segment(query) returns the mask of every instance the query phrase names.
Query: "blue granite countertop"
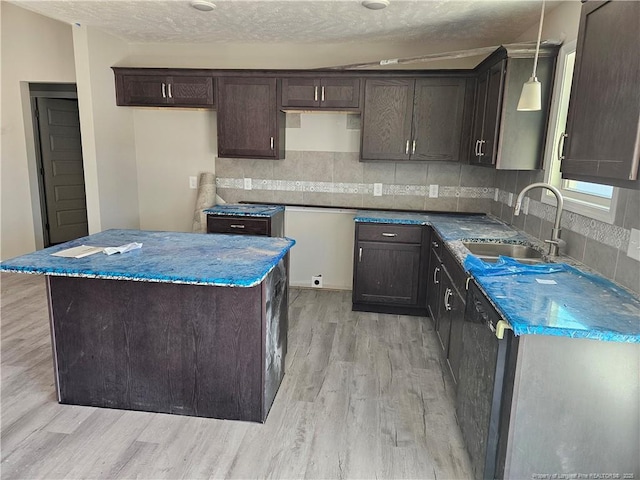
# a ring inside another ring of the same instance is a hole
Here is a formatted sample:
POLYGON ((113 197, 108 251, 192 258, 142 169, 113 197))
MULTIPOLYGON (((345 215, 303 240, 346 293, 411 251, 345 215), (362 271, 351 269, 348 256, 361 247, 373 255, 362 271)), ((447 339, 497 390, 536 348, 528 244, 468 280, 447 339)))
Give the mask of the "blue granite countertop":
POLYGON ((236 216, 269 217, 270 217, 285 210, 285 207, 280 205, 269 205, 247 204, 220 204, 204 210, 204 214, 211 215, 236 216))
POLYGON ((231 287, 249 287, 259 284, 286 254, 296 241, 286 238, 239 235, 224 235, 172 232, 128 230, 108 230, 11 259, 0 263, 0 271, 65 276, 203 285, 231 287), (143 248, 126 253, 108 256, 100 253, 77 259, 52 256, 51 254, 71 247, 82 245, 106 247, 123 245, 132 242, 143 243, 143 248))
MULTIPOLYGON (((537 334, 576 337, 623 342, 640 342, 640 300, 634 295, 603 277, 590 273, 586 267, 569 257, 561 256, 555 261, 571 265, 565 271, 541 274, 522 273, 506 275, 486 276, 476 273, 470 273, 504 319, 509 322, 516 335, 537 334)), ((544 243, 490 216, 404 213, 360 211, 355 218, 355 222, 390 223, 431 225, 438 233, 461 264, 470 253, 462 242, 487 241, 526 244, 544 252, 544 243)))

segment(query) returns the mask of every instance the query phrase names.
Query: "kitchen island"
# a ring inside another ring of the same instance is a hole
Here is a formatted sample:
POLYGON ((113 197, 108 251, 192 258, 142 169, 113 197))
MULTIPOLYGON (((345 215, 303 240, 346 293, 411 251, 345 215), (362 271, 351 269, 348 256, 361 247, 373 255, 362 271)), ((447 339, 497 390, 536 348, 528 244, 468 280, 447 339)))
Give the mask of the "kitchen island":
POLYGON ((60 403, 138 410, 207 417, 264 422, 283 378, 287 339, 288 253, 295 242, 286 238, 159 232, 131 230, 109 230, 2 262, 0 271, 46 274, 57 397, 60 403), (142 249, 108 256, 100 253, 82 258, 64 258, 50 255, 68 248, 81 245, 105 247, 123 245, 131 242, 143 243, 142 249))

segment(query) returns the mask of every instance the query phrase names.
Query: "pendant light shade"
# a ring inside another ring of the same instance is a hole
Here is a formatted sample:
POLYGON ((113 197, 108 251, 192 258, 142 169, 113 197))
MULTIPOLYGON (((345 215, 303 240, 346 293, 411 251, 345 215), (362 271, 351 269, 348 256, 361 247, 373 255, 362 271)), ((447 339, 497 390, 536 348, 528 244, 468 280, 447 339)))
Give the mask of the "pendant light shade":
POLYGON ((541 85, 536 76, 537 64, 541 39, 542 30, 544 15, 545 0, 543 0, 542 5, 536 49, 534 57, 533 71, 529 80, 524 84, 517 107, 517 111, 541 111, 541 85))
POLYGON ((541 110, 541 85, 537 78, 538 77, 531 77, 523 86, 520 98, 517 107, 517 111, 537 111, 541 110))

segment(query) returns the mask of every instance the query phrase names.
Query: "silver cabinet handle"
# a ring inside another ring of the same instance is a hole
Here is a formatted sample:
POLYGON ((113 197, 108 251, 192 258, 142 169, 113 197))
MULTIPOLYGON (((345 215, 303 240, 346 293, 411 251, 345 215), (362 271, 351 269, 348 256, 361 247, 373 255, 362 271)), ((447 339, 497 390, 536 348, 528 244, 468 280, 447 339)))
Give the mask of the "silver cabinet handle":
POLYGON ((484 140, 480 140, 479 143, 479 156, 484 156, 484 152, 482 150, 482 146, 487 142, 484 140))
POLYGON ((172 84, 168 84, 168 96, 169 98, 173 98, 172 95, 172 84))
POLYGON ((165 98, 166 98, 166 84, 164 83, 162 83, 162 97, 165 98))
POLYGON ((395 237, 398 235, 395 233, 382 233, 382 236, 387 237, 395 237))
POLYGON ((479 156, 478 149, 479 144, 480 140, 476 140, 475 145, 474 151, 475 155, 475 156, 479 156))
POLYGON ((452 290, 449 288, 447 288, 445 292, 444 299, 444 305, 446 310, 449 311, 452 309, 450 304, 449 303, 449 299, 452 294, 452 290))
POLYGON ((244 229, 245 227, 245 225, 239 224, 231 224, 230 226, 231 228, 240 229, 244 229))
POLYGON ((564 143, 564 139, 565 139, 569 136, 564 131, 560 136, 558 140, 557 147, 557 159, 561 161, 565 158, 562 154, 563 147, 564 143))
POLYGON ((318 86, 315 86, 314 89, 314 101, 318 101, 318 86))
POLYGON ((435 267, 433 275, 433 283, 437 285, 438 284, 440 283, 438 279, 437 278, 437 273, 439 273, 440 269, 439 267, 435 267))
POLYGON ((323 85, 321 88, 321 102, 324 102, 325 100, 325 88, 323 85))
POLYGON ((472 277, 467 277, 465 284, 465 290, 468 290, 469 288, 469 283, 472 277))
POLYGON ((412 152, 410 153, 415 154, 416 148, 416 140, 413 140, 412 145, 412 152))
POLYGON ((363 250, 360 246, 359 251, 359 262, 363 261, 362 260, 362 256, 363 250))
POLYGON ((274 137, 272 137, 274 136, 270 137, 270 146, 271 150, 274 150, 274 137))
POLYGON ((409 153, 409 148, 410 140, 408 140, 406 141, 405 154, 408 155, 409 153))
POLYGON ((433 248, 438 248, 439 246, 439 245, 436 241, 432 241, 431 244, 433 248))

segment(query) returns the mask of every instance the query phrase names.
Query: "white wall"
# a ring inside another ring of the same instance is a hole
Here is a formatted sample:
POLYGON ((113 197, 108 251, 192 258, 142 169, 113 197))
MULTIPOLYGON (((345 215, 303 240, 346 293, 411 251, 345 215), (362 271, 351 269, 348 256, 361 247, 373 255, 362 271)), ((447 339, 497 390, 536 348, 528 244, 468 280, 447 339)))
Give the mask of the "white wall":
POLYGON ((42 243, 37 175, 35 168, 35 154, 32 143, 33 130, 31 125, 30 102, 27 82, 43 82, 72 83, 76 81, 71 27, 62 23, 17 7, 2 0, 0 4, 1 28, 1 149, 0 240, 1 258, 5 259, 36 250, 38 237, 42 243))
MULTIPOLYGON (((577 0, 559 2, 558 6, 546 13, 543 23, 542 39, 558 40, 567 42, 577 38, 581 6, 581 2, 577 0)), ((522 34, 516 41, 533 41, 537 40, 539 25, 537 21, 536 24, 522 34)))
POLYGON ((116 64, 129 53, 127 43, 101 31, 83 26, 74 26, 73 31, 81 128, 89 226, 89 234, 111 228, 140 228, 133 112, 131 108, 116 107, 114 74, 110 67, 116 64))
POLYGON ((215 172, 215 157, 217 150, 216 119, 215 112, 209 110, 133 108, 134 120, 140 220, 140 229, 153 230, 191 231, 197 190, 189 189, 188 176, 197 176, 202 172, 215 172))

